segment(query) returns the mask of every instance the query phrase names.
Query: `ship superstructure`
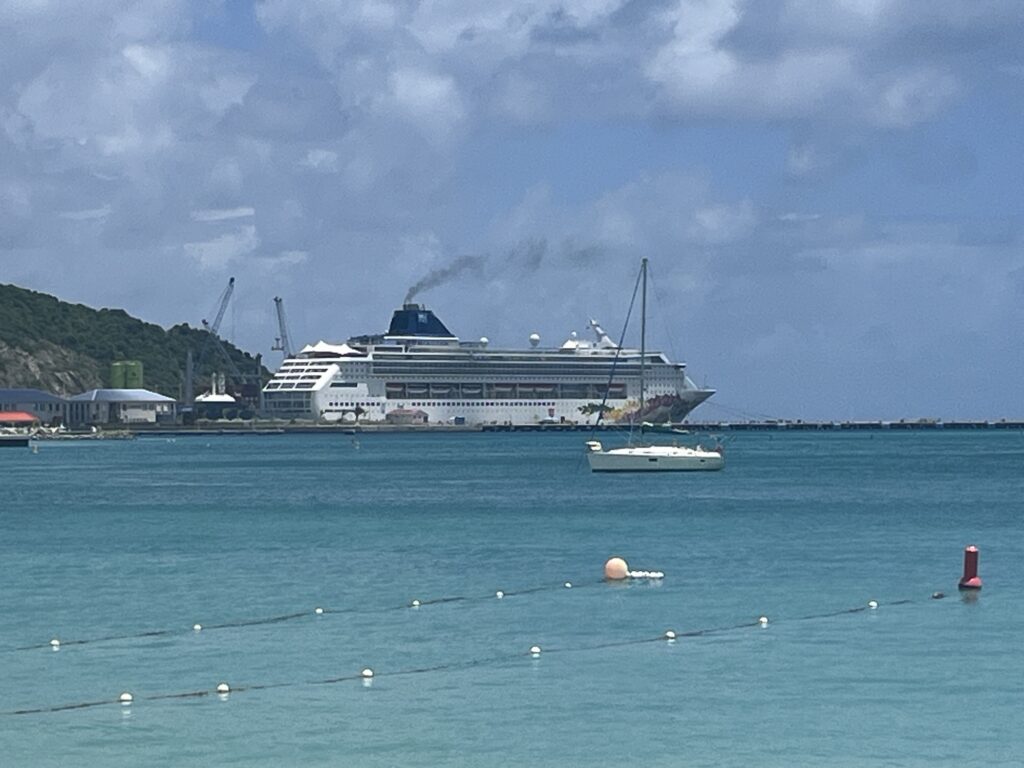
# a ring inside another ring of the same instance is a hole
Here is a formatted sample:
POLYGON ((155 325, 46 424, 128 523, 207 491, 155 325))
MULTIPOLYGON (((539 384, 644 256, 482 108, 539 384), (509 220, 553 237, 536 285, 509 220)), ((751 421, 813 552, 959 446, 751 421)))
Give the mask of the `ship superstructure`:
POLYGON ((714 391, 697 387, 686 375, 684 364, 671 362, 662 352, 646 352, 646 400, 643 414, 638 414, 641 352, 618 347, 594 320, 590 324, 595 341, 580 340, 574 332, 559 348, 541 348, 536 334, 530 336, 530 349, 493 349, 486 338, 464 342, 450 332, 432 311, 419 304, 407 304, 395 311, 387 333, 351 337, 344 345, 318 341, 285 360, 264 390, 265 412, 269 417, 334 421, 491 424, 593 423, 604 407, 604 421, 626 421, 639 418, 655 423, 678 422, 714 391))

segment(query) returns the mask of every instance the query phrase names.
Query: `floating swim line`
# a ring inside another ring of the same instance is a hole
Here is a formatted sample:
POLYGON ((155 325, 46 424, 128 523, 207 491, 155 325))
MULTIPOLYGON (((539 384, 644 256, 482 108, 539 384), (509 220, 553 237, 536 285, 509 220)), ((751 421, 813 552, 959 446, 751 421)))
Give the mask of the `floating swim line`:
POLYGON ((476 594, 468 595, 445 596, 421 600, 417 599, 398 605, 362 608, 358 607, 341 607, 337 608, 321 607, 279 615, 237 620, 213 624, 194 624, 189 628, 159 629, 66 640, 56 637, 46 642, 3 649, 6 653, 33 651, 49 648, 55 650, 68 646, 79 646, 126 640, 146 639, 188 634, 197 632, 270 625, 294 621, 313 616, 352 614, 370 614, 391 612, 454 603, 479 602, 561 590, 568 588, 579 588, 604 584, 603 579, 589 582, 562 582, 556 585, 543 585, 508 591, 499 590, 485 595, 476 594))
MULTIPOLYGON (((659 635, 543 649, 539 646, 532 646, 529 650, 427 666, 377 672, 367 667, 362 672, 315 680, 252 684, 229 688, 225 682, 210 690, 158 693, 136 698, 126 691, 117 698, 4 711, 0 712, 0 716, 13 716, 56 713, 113 705, 129 706, 136 701, 168 701, 201 698, 213 695, 225 700, 231 694, 295 687, 332 685, 361 680, 366 687, 379 677, 397 677, 427 674, 501 664, 527 657, 537 660, 544 654, 561 653, 576 653, 657 643, 675 643, 678 639, 701 637, 756 628, 768 628, 769 618, 762 616, 752 621, 748 620, 729 625, 680 631, 668 630, 659 635)), ((882 606, 897 607, 924 601, 909 599, 902 599, 880 604, 873 600, 864 605, 827 612, 774 620, 773 624, 818 621, 872 611, 882 606)), ((939 591, 931 594, 931 600, 941 599, 946 596, 939 591)))

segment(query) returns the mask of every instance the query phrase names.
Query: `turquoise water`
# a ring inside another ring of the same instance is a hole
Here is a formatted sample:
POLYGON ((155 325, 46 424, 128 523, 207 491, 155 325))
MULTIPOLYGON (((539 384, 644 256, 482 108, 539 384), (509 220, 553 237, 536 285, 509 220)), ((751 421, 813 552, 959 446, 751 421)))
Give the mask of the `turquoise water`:
POLYGON ((188 438, 42 445, 38 455, 12 448, 0 453, 4 490, 1 502, 0 759, 4 765, 491 766, 641 765, 646 766, 1010 766, 1024 762, 1024 597, 1024 434, 957 433, 744 434, 731 443, 725 472, 693 475, 598 476, 584 470, 580 435, 381 435, 311 436, 188 438), (632 568, 665 570, 663 583, 601 583, 601 565, 613 553, 627 557, 632 568), (966 544, 978 544, 985 587, 975 601, 963 599, 955 588, 966 544), (229 697, 151 698, 167 694, 210 691, 223 680, 237 689, 229 697), (85 709, 17 715, 10 711, 109 701, 85 709), (666 643, 660 634, 721 627, 734 628, 666 643), (275 623, 211 627, 296 613, 304 615, 275 623), (819 618, 803 618, 864 606, 873 598, 881 607, 819 618), (365 666, 377 671, 371 687, 355 678, 365 666), (136 697, 130 708, 113 703, 125 689, 136 697), (408 608, 410 600, 467 599, 408 608), (47 644, 55 635, 65 642, 56 653, 47 644), (764 613, 769 627, 750 626, 764 613))

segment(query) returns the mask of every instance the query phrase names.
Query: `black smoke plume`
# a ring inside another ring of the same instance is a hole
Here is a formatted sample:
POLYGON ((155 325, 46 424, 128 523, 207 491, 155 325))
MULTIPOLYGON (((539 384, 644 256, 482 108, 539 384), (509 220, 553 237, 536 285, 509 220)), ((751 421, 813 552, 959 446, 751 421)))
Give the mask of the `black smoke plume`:
POLYGON ((442 284, 470 269, 479 270, 483 265, 485 261, 483 256, 464 255, 457 258, 449 265, 431 271, 408 289, 403 304, 410 303, 416 295, 423 291, 442 284))

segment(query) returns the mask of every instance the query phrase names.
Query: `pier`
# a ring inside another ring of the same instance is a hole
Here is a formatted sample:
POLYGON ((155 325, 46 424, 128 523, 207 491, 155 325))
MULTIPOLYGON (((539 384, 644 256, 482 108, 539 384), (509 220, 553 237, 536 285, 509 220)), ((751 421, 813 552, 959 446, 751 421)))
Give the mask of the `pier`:
MULTIPOLYGON (((192 436, 308 434, 335 435, 339 434, 400 433, 460 434, 485 432, 578 433, 629 431, 629 424, 602 424, 598 426, 576 423, 500 424, 423 424, 409 425, 366 423, 344 425, 304 423, 284 424, 277 422, 256 420, 244 422, 211 422, 196 426, 135 425, 120 430, 121 436, 192 436)), ((973 430, 1024 430, 1024 419, 1001 419, 997 420, 957 420, 953 421, 925 420, 787 421, 783 420, 730 422, 718 421, 688 422, 670 425, 656 425, 654 432, 670 428, 694 433, 745 432, 813 432, 973 430)))
MULTIPOLYGON (((759 421, 725 422, 714 421, 700 422, 687 422, 670 425, 655 425, 662 428, 669 427, 696 432, 759 431, 846 431, 869 430, 976 430, 995 429, 1024 430, 1024 420, 1011 420, 1004 419, 996 421, 943 421, 939 420, 891 421, 874 420, 856 421, 759 421)), ((520 431, 543 432, 574 431, 589 432, 595 429, 592 425, 578 424, 538 424, 534 425, 482 425, 481 430, 487 432, 501 432, 520 431)), ((628 430, 630 425, 614 424, 601 424, 596 431, 615 431, 628 430)))

